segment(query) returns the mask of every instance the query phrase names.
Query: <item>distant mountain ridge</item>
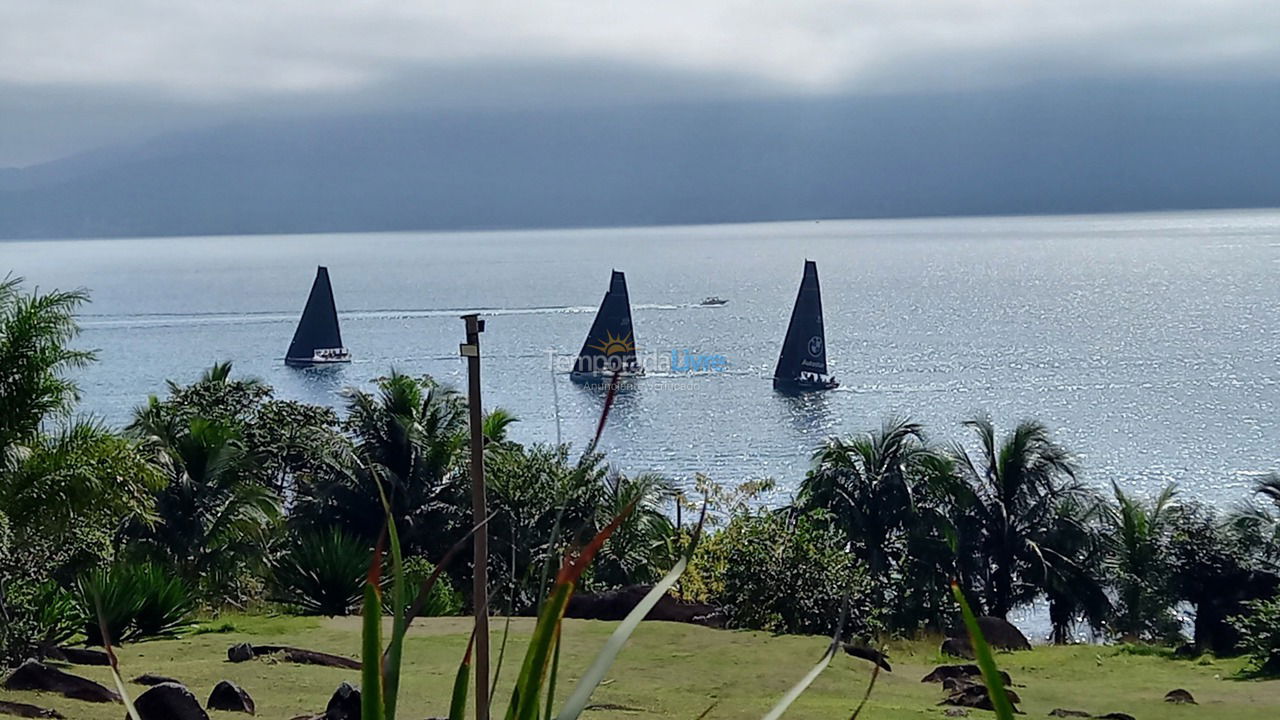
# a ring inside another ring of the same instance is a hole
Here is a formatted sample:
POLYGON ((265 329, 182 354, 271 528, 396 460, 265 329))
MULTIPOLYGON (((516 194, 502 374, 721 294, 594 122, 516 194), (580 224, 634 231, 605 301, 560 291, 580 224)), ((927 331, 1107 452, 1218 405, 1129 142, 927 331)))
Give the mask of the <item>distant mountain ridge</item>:
POLYGON ((493 110, 264 121, 191 132, 21 169, 0 169, 0 238, 264 233, 699 223, 846 217, 1085 212, 1276 206, 1280 196, 1280 85, 1257 83, 1228 86, 1201 85, 1036 87, 962 95, 744 101, 521 112, 493 110))

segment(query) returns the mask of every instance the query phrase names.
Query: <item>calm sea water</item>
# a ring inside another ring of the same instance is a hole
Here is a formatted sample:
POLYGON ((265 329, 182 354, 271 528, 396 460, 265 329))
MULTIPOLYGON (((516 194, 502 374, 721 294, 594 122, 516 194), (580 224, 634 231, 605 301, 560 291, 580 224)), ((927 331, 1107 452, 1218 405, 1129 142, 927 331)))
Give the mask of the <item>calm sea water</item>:
POLYGON ((345 386, 363 386, 392 367, 464 386, 461 312, 478 309, 489 317, 483 341, 485 402, 517 413, 516 440, 553 442, 559 433, 579 447, 591 435, 603 394, 552 373, 551 353, 577 352, 614 267, 627 273, 640 349, 726 355, 729 371, 708 375, 652 374, 620 397, 602 442, 614 464, 627 471, 658 471, 687 484, 698 471, 724 483, 774 476, 784 498, 802 476, 823 436, 871 429, 891 415, 924 421, 938 441, 966 440, 960 421, 986 411, 1006 428, 1021 418, 1042 418, 1081 457, 1088 481, 1148 490, 1174 480, 1192 495, 1227 505, 1244 498, 1252 476, 1280 466, 1280 211, 1105 216, 820 222, 596 230, 80 240, 0 243, 0 272, 12 271, 45 288, 84 286, 92 291, 80 345, 98 349, 100 361, 83 373, 84 408, 118 425, 150 393, 163 392, 165 379, 189 381, 214 361, 232 360, 238 372, 269 381, 283 397, 337 405, 345 386), (774 394, 769 381, 805 258, 818 260, 824 296, 829 357, 842 388, 798 400, 774 394), (318 263, 329 266, 353 365, 320 371, 287 369, 281 361, 318 263), (697 306, 709 294, 730 300, 723 308, 697 306))

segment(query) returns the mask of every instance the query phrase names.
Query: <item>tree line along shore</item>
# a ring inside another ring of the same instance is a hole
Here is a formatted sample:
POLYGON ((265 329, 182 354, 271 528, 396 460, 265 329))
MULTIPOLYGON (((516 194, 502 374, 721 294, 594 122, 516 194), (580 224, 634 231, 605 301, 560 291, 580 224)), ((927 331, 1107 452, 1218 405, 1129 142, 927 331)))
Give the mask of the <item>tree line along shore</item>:
MULTIPOLYGON (((1137 496, 1116 479, 1103 491, 1043 423, 974 417, 943 444, 909 419, 892 419, 867 432, 818 440, 812 464, 789 505, 765 508, 759 500, 769 481, 716 484, 704 478, 682 493, 657 474, 620 474, 599 451, 510 440, 513 415, 497 407, 484 415, 485 461, 488 469, 491 608, 495 614, 532 614, 548 590, 543 561, 579 545, 625 514, 581 580, 580 593, 653 585, 679 560, 692 531, 690 519, 705 500, 709 524, 674 592, 679 599, 709 607, 723 627, 829 635, 848 602, 847 637, 869 640, 944 632, 959 624, 950 584, 954 581, 981 615, 1003 618, 1035 602, 1047 605, 1054 643, 1068 644, 1083 636, 1175 647, 1182 653, 1242 654, 1259 676, 1280 672, 1280 474, 1266 474, 1230 508, 1208 506, 1167 487, 1153 496, 1137 496)), ((182 633, 197 617, 231 609, 332 616, 359 613, 371 550, 383 531, 382 484, 402 549, 406 578, 425 578, 471 530, 466 400, 434 379, 390 372, 370 390, 349 389, 342 409, 279 399, 270 387, 217 364, 191 384, 174 383, 138 405, 128 426, 116 429, 77 414, 74 375, 94 354, 75 348, 76 312, 89 298, 80 291, 29 292, 11 277, 0 285, 0 659, 9 665, 73 642, 125 641, 182 633)), ((470 606, 471 566, 461 559, 446 563, 424 610, 429 615, 461 614, 470 606)))

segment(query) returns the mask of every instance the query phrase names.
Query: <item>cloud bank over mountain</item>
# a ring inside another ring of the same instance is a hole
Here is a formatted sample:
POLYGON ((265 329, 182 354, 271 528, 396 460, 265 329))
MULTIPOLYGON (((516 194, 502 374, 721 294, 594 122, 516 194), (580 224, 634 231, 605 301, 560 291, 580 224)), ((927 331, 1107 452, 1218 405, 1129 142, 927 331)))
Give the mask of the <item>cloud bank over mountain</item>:
POLYGON ((198 2, 191 0, 10 0, 0 21, 0 169, 0 233, 37 235, 252 231, 599 223, 708 221, 821 216, 1136 209, 1274 204, 1280 5, 1265 2, 898 0, 723 0, 642 2, 307 0, 198 2))

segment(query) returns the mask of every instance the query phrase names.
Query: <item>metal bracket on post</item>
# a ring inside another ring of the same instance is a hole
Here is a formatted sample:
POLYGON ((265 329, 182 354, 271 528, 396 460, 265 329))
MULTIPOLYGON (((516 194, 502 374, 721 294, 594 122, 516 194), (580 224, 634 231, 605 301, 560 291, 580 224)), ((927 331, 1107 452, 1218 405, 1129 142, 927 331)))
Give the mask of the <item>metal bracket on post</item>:
MULTIPOLYGON (((466 326, 466 342, 460 345, 460 355, 468 359, 468 395, 471 437, 470 442, 473 512, 473 525, 479 525, 488 516, 484 474, 484 444, 480 373, 480 350, 479 335, 484 331, 485 321, 475 313, 462 316, 466 326)), ((477 529, 474 538, 473 574, 473 601, 475 621, 475 720, 488 720, 490 683, 489 662, 488 593, 488 525, 477 529)))

